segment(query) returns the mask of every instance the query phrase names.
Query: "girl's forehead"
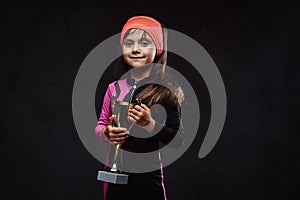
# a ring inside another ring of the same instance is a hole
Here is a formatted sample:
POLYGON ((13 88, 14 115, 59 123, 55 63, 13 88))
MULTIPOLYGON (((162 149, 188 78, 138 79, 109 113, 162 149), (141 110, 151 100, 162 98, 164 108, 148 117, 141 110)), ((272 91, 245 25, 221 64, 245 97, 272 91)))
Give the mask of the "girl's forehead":
POLYGON ((146 38, 151 39, 151 38, 147 32, 141 29, 132 29, 128 31, 128 35, 126 37, 127 39, 134 38, 138 38, 138 39, 142 38, 146 38))

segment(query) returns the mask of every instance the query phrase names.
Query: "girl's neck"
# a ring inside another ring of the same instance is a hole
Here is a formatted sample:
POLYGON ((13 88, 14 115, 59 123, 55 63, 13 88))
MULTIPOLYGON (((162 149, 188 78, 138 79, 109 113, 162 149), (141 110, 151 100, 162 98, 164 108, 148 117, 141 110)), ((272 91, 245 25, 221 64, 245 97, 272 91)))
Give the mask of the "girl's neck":
POLYGON ((148 66, 144 66, 146 67, 134 68, 130 70, 130 74, 131 78, 135 80, 135 81, 139 81, 150 76, 152 68, 148 66))

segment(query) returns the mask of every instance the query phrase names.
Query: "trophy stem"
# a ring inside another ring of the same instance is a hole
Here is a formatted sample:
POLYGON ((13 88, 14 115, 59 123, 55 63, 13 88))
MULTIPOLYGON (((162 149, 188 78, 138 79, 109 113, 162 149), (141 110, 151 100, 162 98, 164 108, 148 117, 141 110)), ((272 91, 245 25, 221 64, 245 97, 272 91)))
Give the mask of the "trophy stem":
POLYGON ((119 150, 120 146, 120 145, 119 143, 116 147, 116 148, 113 160, 113 164, 111 170, 113 172, 117 172, 117 167, 116 163, 119 150))

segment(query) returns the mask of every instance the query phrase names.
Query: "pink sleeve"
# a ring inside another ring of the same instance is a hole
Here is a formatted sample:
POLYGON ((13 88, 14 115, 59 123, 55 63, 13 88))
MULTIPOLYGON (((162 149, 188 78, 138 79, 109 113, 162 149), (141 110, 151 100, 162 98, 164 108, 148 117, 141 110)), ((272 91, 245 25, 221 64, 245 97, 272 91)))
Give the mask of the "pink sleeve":
POLYGON ((102 130, 107 126, 108 122, 108 120, 111 114, 110 111, 110 102, 112 95, 114 92, 114 83, 110 83, 108 87, 105 94, 103 102, 101 111, 100 116, 94 131, 95 134, 99 140, 104 142, 104 141, 101 135, 102 134, 102 130))

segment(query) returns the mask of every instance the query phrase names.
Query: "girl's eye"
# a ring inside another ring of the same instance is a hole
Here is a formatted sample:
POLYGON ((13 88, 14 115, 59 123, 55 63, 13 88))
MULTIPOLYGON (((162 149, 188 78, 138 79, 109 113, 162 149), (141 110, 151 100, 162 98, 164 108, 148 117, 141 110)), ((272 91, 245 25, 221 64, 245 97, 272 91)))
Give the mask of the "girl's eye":
POLYGON ((143 47, 148 46, 149 42, 145 40, 144 39, 141 43, 141 47, 142 45, 143 47))
POLYGON ((125 44, 125 46, 129 47, 130 45, 131 47, 132 43, 131 41, 127 41, 123 44, 125 44))

